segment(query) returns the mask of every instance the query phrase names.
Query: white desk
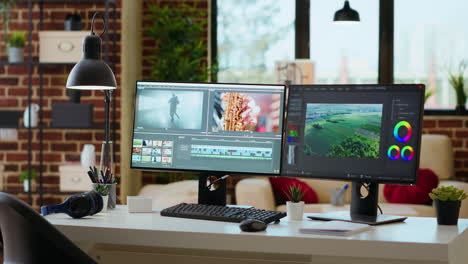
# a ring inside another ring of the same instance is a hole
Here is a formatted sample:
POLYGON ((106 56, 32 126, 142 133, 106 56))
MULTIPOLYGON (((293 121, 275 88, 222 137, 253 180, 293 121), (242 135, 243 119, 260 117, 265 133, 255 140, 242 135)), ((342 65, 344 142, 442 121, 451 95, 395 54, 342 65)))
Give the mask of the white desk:
POLYGON ((163 217, 157 211, 150 213, 128 214, 125 206, 118 206, 115 210, 82 219, 75 220, 63 214, 52 215, 45 217, 68 237, 73 240, 101 263, 214 263, 348 263, 399 263, 439 263, 464 264, 468 262, 468 219, 460 219, 458 226, 437 226, 435 218, 410 218, 401 223, 374 227, 369 231, 346 237, 309 235, 298 233, 299 227, 310 227, 318 222, 308 220, 293 222, 284 217, 280 224, 270 225, 265 232, 249 233, 241 232, 237 223, 232 223, 163 217))

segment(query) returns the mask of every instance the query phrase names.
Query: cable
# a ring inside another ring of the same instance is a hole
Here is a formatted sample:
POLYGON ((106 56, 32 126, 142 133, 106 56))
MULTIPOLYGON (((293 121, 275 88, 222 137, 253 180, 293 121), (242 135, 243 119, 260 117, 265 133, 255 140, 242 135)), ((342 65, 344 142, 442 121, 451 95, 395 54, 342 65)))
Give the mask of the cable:
POLYGON ((101 15, 101 18, 102 16, 104 26, 103 31, 99 36, 100 37, 102 37, 107 30, 107 26, 106 17, 102 15, 100 14, 102 13, 96 12, 95 12, 92 18, 91 27, 91 34, 94 35, 95 35, 94 29, 95 19, 98 15, 101 15))
POLYGON ((221 177, 216 179, 217 180, 213 181, 208 185, 207 186, 208 189, 210 189, 213 184, 217 182, 225 179, 229 177, 231 175, 225 175, 221 177))
POLYGON ((377 202, 377 208, 379 209, 381 216, 383 213, 383 212, 381 208, 377 202))
MULTIPOLYGON (((369 183, 367 183, 361 182, 361 185, 364 186, 365 190, 366 189, 369 195, 370 191, 369 183)), ((377 208, 378 208, 381 215, 383 214, 383 211, 377 202, 377 208)))

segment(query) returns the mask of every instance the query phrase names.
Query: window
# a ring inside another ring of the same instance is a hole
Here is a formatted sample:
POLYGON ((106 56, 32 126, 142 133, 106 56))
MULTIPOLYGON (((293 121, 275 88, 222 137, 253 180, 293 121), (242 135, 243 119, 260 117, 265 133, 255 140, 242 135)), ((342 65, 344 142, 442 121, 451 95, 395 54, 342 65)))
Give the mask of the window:
POLYGON ((276 82, 275 73, 275 62, 282 60, 292 60, 294 56, 294 35, 295 1, 289 0, 217 0, 217 53, 219 66, 218 81, 223 82, 272 83, 276 82))
POLYGON ((378 59, 379 1, 357 0, 350 1, 351 7, 359 12, 361 22, 357 24, 342 24, 333 22, 333 17, 335 12, 343 7, 344 1, 335 1, 311 0, 310 7, 310 57, 315 65, 315 83, 326 84, 371 83, 376 83, 378 78, 378 59))
POLYGON ((448 81, 449 70, 456 71, 461 60, 468 59, 468 28, 466 24, 466 10, 468 10, 468 2, 463 0, 444 1, 440 0, 395 0, 394 71, 395 83, 426 83, 426 89, 435 92, 426 102, 425 109, 453 109, 456 103, 455 94, 448 81))

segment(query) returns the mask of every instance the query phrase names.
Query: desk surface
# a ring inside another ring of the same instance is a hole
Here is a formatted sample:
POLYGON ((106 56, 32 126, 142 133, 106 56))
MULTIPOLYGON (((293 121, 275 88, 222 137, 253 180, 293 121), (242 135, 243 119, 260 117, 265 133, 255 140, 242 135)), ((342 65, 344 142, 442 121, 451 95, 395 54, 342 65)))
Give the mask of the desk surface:
POLYGON ((152 213, 142 213, 128 214, 126 206, 119 206, 114 210, 110 210, 106 213, 100 213, 94 216, 81 219, 73 219, 63 214, 50 215, 46 218, 73 241, 112 244, 118 243, 130 245, 201 249, 293 254, 312 254, 323 255, 386 258, 394 259, 443 261, 457 263, 458 261, 448 260, 455 256, 466 255, 466 246, 468 242, 468 219, 460 219, 458 226, 438 226, 435 218, 408 218, 405 222, 372 227, 369 231, 345 237, 302 234, 297 230, 302 227, 311 227, 319 222, 310 220, 298 221, 289 221, 287 217, 282 219, 280 223, 270 225, 265 232, 247 233, 241 231, 236 223, 231 223, 166 217, 162 217, 157 210, 152 213))

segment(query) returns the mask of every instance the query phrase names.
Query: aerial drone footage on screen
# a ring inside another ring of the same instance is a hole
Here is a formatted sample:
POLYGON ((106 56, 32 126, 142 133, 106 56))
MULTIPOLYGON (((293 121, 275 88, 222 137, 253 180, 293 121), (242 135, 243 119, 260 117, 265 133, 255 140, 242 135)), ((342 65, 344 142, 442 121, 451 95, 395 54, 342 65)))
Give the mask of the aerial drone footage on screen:
POLYGON ((376 158, 379 158, 379 149, 382 113, 382 104, 307 104, 305 125, 304 132, 304 151, 306 155, 314 155, 334 157, 376 158))

